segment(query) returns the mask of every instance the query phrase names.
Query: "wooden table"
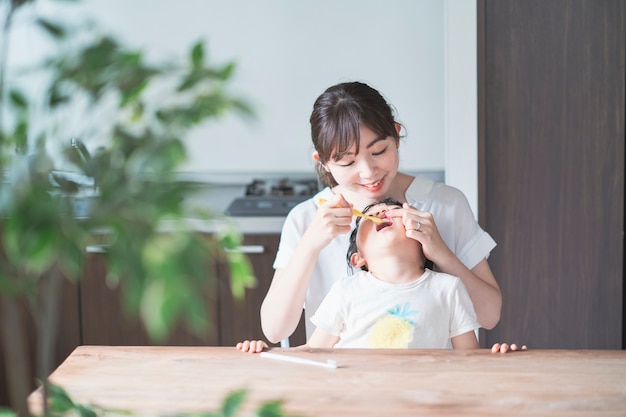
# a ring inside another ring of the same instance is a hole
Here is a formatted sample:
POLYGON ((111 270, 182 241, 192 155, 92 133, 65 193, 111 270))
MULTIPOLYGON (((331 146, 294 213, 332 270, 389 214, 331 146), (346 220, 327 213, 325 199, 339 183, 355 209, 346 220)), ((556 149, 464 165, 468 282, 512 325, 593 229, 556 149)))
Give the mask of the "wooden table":
MULTIPOLYGON (((128 347, 82 346, 77 348, 51 376, 51 380, 67 389, 75 401, 100 405, 108 409, 131 410, 140 416, 160 416, 175 412, 215 411, 229 392, 247 388, 248 394, 242 415, 250 415, 262 402, 282 399, 284 412, 307 416, 413 416, 417 415, 500 416, 626 416, 626 351, 566 350, 534 350, 505 354, 493 354, 487 350, 462 351, 446 350, 380 350, 350 349, 299 351, 274 349, 270 352, 322 361, 333 358, 339 367, 335 369, 287 362, 240 352, 233 347, 128 347)), ((28 399, 33 411, 40 409, 42 395, 37 390, 28 399)))

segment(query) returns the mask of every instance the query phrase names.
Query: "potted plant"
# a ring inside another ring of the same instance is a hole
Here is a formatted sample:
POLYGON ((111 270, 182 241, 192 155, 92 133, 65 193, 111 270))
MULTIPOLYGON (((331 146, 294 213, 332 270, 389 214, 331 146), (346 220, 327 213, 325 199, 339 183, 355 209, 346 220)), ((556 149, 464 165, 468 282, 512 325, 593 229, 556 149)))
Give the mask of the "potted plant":
MULTIPOLYGON (((201 334, 208 326, 208 314, 200 298, 208 283, 207 258, 225 259, 230 266, 232 290, 238 294, 255 282, 246 257, 231 250, 239 244, 239 233, 228 226, 209 239, 185 227, 184 197, 194 191, 194 184, 179 181, 175 172, 185 160, 184 134, 195 125, 233 111, 248 117, 253 113, 244 101, 227 90, 235 67, 233 61, 222 65, 208 65, 202 42, 192 45, 183 62, 148 63, 141 51, 134 50, 86 25, 74 25, 39 16, 32 0, 0 0, 2 21, 0 72, 0 174, 4 174, 0 190, 0 321, 6 370, 11 390, 11 402, 20 415, 28 414, 26 398, 30 390, 29 375, 18 356, 26 351, 24 329, 17 311, 27 305, 37 326, 37 375, 42 380, 45 398, 53 394, 52 408, 45 408, 46 415, 81 408, 74 405, 61 388, 48 386, 59 299, 59 287, 64 280, 79 281, 84 248, 95 240, 106 244, 109 278, 119 285, 126 307, 140 316, 150 336, 162 339, 177 321, 183 320, 193 332, 201 334), (10 67, 8 53, 13 26, 16 18, 47 36, 52 46, 39 64, 25 68, 10 67), (69 114, 87 122, 79 132, 70 132, 64 122, 69 114), (180 226, 172 234, 159 232, 164 221, 180 226), (85 136, 99 139, 98 148, 88 148, 85 136)), ((225 401, 225 408, 243 399, 240 392, 225 401)), ((211 213, 202 213, 205 219, 211 219, 211 213)))

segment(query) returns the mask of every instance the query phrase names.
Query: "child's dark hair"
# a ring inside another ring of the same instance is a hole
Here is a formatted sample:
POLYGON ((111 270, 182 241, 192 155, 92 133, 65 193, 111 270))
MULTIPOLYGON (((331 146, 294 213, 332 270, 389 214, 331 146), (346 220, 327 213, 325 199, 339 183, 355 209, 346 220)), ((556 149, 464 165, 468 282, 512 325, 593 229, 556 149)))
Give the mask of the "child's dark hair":
MULTIPOLYGON (((358 231, 362 217, 357 217, 355 227, 352 231, 349 238, 349 246, 346 259, 350 268, 351 265, 351 259, 352 255, 358 252, 357 244, 356 239, 358 231)), ((373 207, 381 204, 385 204, 389 206, 397 206, 402 207, 402 203, 392 198, 386 198, 386 199, 379 201, 373 203, 365 207, 362 211, 363 213, 367 213, 368 210, 373 207)), ((366 265, 364 265, 360 268, 365 271, 369 271, 366 265)))
POLYGON ((355 144, 357 152, 359 151, 360 127, 365 126, 381 137, 394 137, 397 146, 401 137, 396 128, 397 122, 394 117, 394 112, 392 108, 378 91, 364 83, 356 82, 348 82, 335 85, 329 88, 317 98, 314 104, 310 120, 312 140, 315 149, 319 155, 321 164, 317 164, 316 168, 319 178, 327 185, 331 187, 338 185, 330 173, 326 171, 322 165, 327 163, 331 158, 337 162, 355 144))

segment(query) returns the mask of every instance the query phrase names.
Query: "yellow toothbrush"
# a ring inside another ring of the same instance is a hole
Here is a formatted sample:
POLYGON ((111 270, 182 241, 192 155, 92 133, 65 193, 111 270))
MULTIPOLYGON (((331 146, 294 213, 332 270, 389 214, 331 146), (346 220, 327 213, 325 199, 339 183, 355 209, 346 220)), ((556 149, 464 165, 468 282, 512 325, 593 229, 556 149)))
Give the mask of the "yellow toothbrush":
MULTIPOLYGON (((351 209, 354 216, 361 217, 368 219, 378 224, 383 223, 384 220, 378 217, 367 215, 355 209, 351 209)), ((325 203, 328 200, 322 199, 318 199, 318 202, 320 205, 325 203)))

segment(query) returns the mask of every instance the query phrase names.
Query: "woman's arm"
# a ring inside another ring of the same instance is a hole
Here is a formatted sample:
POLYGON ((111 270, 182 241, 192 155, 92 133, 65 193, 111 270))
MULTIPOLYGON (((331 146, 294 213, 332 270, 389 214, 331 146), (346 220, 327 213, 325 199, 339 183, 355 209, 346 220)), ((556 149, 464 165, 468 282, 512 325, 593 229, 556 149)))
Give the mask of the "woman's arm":
POLYGON ((276 270, 269 289, 261 307, 261 323, 264 334, 271 342, 275 343, 290 336, 297 326, 301 315, 306 293, 312 273, 321 250, 325 247, 336 237, 341 234, 349 233, 351 229, 352 214, 350 204, 345 201, 341 195, 336 195, 329 199, 329 204, 325 204, 320 207, 298 243, 290 260, 285 268, 276 270))
POLYGON ((482 260, 471 270, 466 267, 451 251, 447 259, 443 259, 439 262, 433 260, 442 272, 459 277, 465 286, 470 296, 479 322, 484 329, 491 329, 496 326, 500 318, 502 302, 502 298, 500 289, 486 259, 482 260))
POLYGON ((297 327, 303 308, 306 292, 312 271, 319 252, 307 251, 305 245, 301 244, 294 254, 286 269, 277 269, 274 275, 268 291, 261 306, 260 312, 262 331, 270 342, 275 343, 290 336, 297 327))
POLYGON ((407 236, 417 240, 422 244, 424 255, 430 260, 435 263, 442 272, 459 277, 467 289, 475 309, 479 323, 486 329, 492 329, 499 321, 501 312, 502 300, 500 289, 486 259, 482 260, 470 270, 463 264, 442 239, 431 213, 420 211, 405 204, 404 208, 391 211, 387 214, 396 217, 401 216, 406 229, 407 236))

